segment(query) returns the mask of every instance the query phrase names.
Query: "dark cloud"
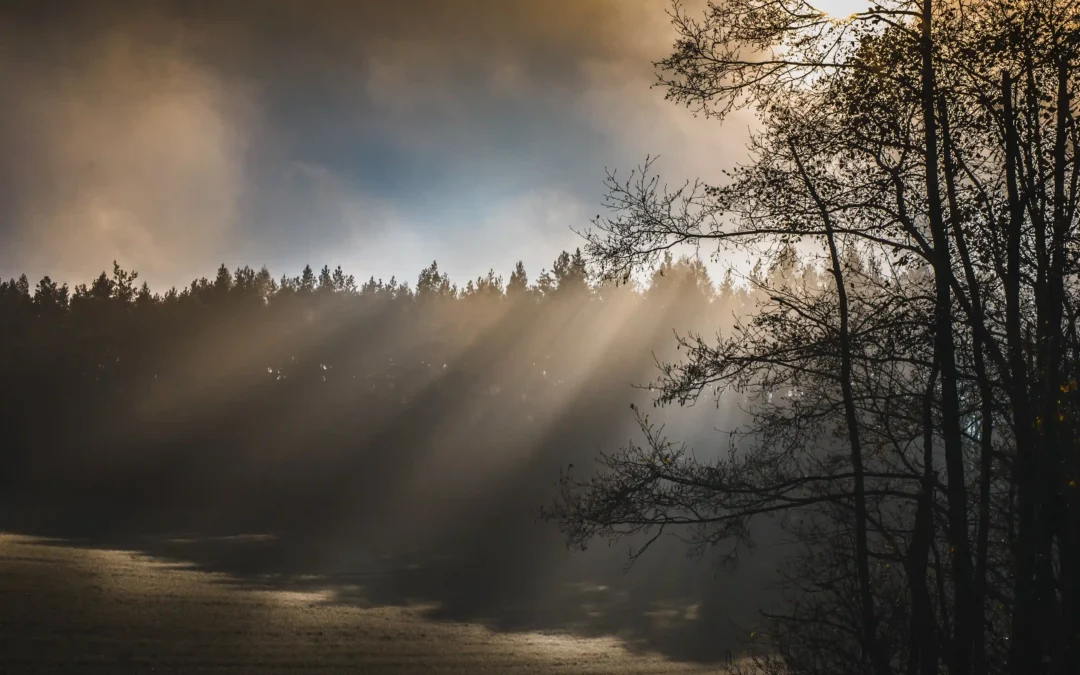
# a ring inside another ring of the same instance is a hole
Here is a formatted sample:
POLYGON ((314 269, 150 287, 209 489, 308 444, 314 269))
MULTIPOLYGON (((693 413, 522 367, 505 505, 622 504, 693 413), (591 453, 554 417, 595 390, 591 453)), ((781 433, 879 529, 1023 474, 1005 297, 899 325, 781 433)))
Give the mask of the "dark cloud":
POLYGON ((559 249, 577 243, 570 230, 598 207, 604 167, 636 163, 647 152, 670 152, 677 170, 691 175, 725 162, 740 134, 689 141, 702 128, 650 88, 652 60, 663 54, 670 39, 662 0, 575 0, 350 2, 346 1, 87 2, 8 2, 0 34, 0 86, 19 93, 16 104, 0 113, 0 190, 2 217, 0 270, 85 277, 117 257, 159 283, 175 283, 222 262, 294 267, 308 261, 342 262, 361 275, 413 275, 423 262, 438 256, 452 273, 472 276, 492 265, 505 269, 521 256, 534 268, 547 263, 559 249))

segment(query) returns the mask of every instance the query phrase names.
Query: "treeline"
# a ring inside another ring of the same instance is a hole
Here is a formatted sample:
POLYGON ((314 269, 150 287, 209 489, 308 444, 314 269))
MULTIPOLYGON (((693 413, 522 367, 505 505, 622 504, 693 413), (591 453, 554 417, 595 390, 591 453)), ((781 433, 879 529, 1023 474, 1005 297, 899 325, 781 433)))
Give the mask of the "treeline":
POLYGON ((712 333, 755 300, 729 277, 716 285, 700 260, 665 258, 646 286, 595 283, 579 253, 564 253, 532 282, 520 262, 505 283, 494 272, 458 287, 433 262, 411 285, 397 280, 357 282, 340 268, 304 269, 300 276, 275 278, 265 269, 220 267, 214 279, 199 278, 183 289, 157 293, 120 266, 72 289, 45 277, 32 288, 26 277, 0 283, 0 435, 4 498, 48 509, 15 508, 21 516, 61 512, 111 524, 130 522, 132 527, 218 525, 287 528, 348 515, 388 531, 401 525, 388 512, 439 513, 450 499, 476 499, 466 488, 511 465, 530 486, 519 495, 538 506, 563 461, 586 458, 618 441, 612 435, 627 423, 626 405, 638 395, 630 386, 651 380, 654 354, 672 353, 674 328, 712 333))

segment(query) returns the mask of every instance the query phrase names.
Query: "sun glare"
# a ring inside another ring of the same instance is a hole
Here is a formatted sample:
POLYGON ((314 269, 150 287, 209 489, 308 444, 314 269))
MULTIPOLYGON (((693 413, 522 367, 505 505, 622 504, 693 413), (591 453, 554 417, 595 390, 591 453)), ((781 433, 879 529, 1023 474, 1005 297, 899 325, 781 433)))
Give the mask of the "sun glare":
POLYGON ((837 19, 849 17, 855 13, 865 11, 869 8, 870 4, 869 0, 810 0, 811 5, 832 17, 837 19))

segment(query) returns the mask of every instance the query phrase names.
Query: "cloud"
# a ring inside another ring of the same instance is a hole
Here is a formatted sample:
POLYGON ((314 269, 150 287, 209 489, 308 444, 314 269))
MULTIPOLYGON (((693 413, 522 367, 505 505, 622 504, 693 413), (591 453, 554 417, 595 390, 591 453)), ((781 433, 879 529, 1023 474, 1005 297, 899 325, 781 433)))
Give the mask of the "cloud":
MULTIPOLYGON (((118 0, 13 4, 5 10, 0 84, 21 94, 16 108, 0 112, 0 242, 0 272, 27 270, 80 281, 117 258, 160 286, 211 273, 215 264, 271 264, 275 272, 294 272, 303 264, 354 260, 410 278, 433 258, 446 259, 465 279, 522 256, 532 270, 551 263, 548 244, 524 247, 520 242, 577 242, 569 227, 584 227, 600 206, 604 168, 634 166, 648 153, 661 153, 673 179, 712 174, 741 155, 741 137, 690 116, 651 89, 651 63, 671 47, 663 0, 490 0, 367 2, 336 0, 193 3, 165 0, 141 3, 137 12, 118 0)), ((372 268, 349 270, 366 277, 372 268)))
POLYGON ((531 279, 535 280, 542 268, 550 269, 552 262, 562 250, 571 250, 582 243, 569 226, 580 226, 588 222, 588 204, 573 194, 560 190, 545 188, 538 188, 517 194, 502 202, 493 205, 488 215, 475 224, 471 236, 477 244, 449 252, 445 264, 440 263, 452 277, 465 280, 476 276, 491 267, 506 280, 516 261, 524 260, 531 279))
POLYGON ((3 236, 24 266, 60 277, 84 278, 109 266, 114 258, 159 278, 187 271, 191 260, 206 256, 231 234, 244 186, 244 159, 249 131, 259 123, 250 93, 233 84, 228 87, 213 74, 187 58, 174 41, 151 43, 134 31, 109 31, 96 36, 56 63, 16 59, 21 52, 17 40, 0 61, 0 82, 6 91, 20 91, 16 104, 4 113, 5 187, 13 196, 3 236))
POLYGON ((401 260, 414 261, 423 259, 424 229, 420 223, 410 222, 393 203, 357 189, 342 176, 326 166, 292 161, 279 172, 272 194, 262 198, 257 205, 263 211, 254 221, 262 224, 260 232, 247 247, 252 256, 292 275, 303 265, 339 264, 364 280, 371 276, 388 280, 396 274, 399 281, 409 280, 408 275, 420 270, 413 265, 402 270, 401 260))

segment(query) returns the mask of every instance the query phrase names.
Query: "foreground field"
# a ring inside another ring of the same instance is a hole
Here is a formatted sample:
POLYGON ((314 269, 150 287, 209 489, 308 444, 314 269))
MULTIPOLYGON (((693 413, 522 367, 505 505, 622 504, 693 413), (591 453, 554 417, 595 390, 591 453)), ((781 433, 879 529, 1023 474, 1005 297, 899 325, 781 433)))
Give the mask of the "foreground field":
POLYGON ((677 664, 655 656, 630 653, 618 640, 581 638, 556 634, 495 632, 477 625, 435 621, 424 616, 422 607, 367 607, 340 604, 328 593, 238 588, 227 575, 206 573, 125 551, 78 548, 56 541, 0 533, 0 672, 7 673, 346 673, 695 673, 718 672, 717 668, 677 664))

